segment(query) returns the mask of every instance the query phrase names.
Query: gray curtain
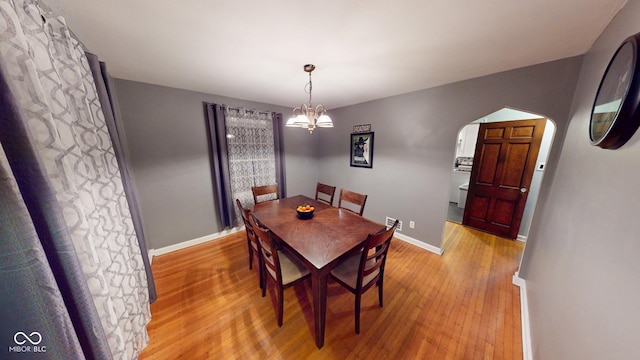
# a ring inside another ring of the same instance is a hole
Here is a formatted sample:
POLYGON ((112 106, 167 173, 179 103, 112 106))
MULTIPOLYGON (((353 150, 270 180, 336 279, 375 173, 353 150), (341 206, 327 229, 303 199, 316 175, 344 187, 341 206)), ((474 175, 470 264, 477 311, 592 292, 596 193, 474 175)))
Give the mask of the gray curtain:
POLYGON ((214 179, 215 198, 220 222, 223 228, 229 228, 234 226, 235 211, 234 210, 234 199, 232 199, 227 148, 227 143, 223 109, 219 105, 205 103, 208 125, 208 135, 211 158, 212 175, 214 179))
POLYGON ((91 53, 85 52, 94 79, 98 97, 101 103, 106 125, 113 144, 115 154, 120 170, 125 193, 129 206, 134 228, 137 235, 138 243, 140 247, 147 277, 150 304, 157 299, 157 294, 156 290, 150 262, 147 255, 148 251, 142 225, 142 220, 129 164, 129 160, 124 149, 126 145, 126 140, 122 125, 119 111, 113 93, 113 88, 110 84, 110 77, 107 72, 105 63, 100 61, 97 56, 91 53))
POLYGON ((282 194, 282 197, 286 197, 286 175, 284 157, 284 142, 282 137, 283 131, 283 117, 282 113, 276 113, 274 117, 274 122, 273 126, 274 130, 274 137, 276 157, 276 173, 279 189, 280 194, 282 194))
POLYGON ((136 359, 148 342, 146 326, 150 320, 149 292, 144 257, 136 231, 113 142, 104 113, 113 112, 111 105, 103 107, 83 48, 67 27, 64 18, 45 8, 36 0, 14 0, 0 5, 0 90, 1 94, 0 129, 0 248, 0 354, 13 358, 96 359, 136 359))
POLYGON ((2 73, 0 74, 0 282, 0 351, 9 358, 26 358, 35 354, 20 351, 27 350, 18 345, 43 348, 47 351, 42 356, 53 359, 108 359, 112 358, 102 327, 58 203, 47 182, 27 135, 2 73))
MULTIPOLYGON (((240 198, 241 202, 246 205, 250 204, 249 197, 251 186, 266 184, 264 183, 257 184, 250 181, 242 184, 235 183, 231 174, 229 158, 238 154, 228 152, 231 141, 237 150, 238 145, 236 136, 229 138, 243 120, 237 121, 241 117, 262 119, 265 113, 241 108, 229 108, 224 105, 205 103, 205 107, 208 124, 208 133, 211 155, 211 160, 217 208, 220 222, 223 228, 228 228, 238 226, 240 217, 235 205, 234 193, 243 192, 245 197, 240 198), (229 123, 227 117, 228 112, 234 114, 231 118, 233 122, 229 123)), ((282 113, 271 113, 270 119, 272 123, 273 139, 275 175, 274 181, 278 183, 281 197, 286 197, 286 190, 284 156, 284 149, 282 135, 282 113)), ((259 131, 252 130, 242 132, 242 136, 255 137, 260 137, 259 131)))

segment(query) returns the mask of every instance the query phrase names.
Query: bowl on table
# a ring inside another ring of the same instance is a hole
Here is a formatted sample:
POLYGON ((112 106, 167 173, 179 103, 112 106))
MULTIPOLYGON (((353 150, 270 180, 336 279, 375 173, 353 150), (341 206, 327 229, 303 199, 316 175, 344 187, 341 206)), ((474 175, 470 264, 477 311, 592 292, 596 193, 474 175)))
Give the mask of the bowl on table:
POLYGON ((310 219, 313 217, 314 207, 309 205, 301 205, 296 208, 298 218, 303 220, 310 219))

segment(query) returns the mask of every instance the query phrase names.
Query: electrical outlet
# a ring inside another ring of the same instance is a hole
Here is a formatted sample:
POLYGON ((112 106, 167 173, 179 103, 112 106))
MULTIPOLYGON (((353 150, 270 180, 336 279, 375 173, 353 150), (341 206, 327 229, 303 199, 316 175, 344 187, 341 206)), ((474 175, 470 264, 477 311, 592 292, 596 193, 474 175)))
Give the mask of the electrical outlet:
POLYGON ((409 224, 409 228, 413 229, 415 227, 415 223, 414 221, 410 221, 409 224))

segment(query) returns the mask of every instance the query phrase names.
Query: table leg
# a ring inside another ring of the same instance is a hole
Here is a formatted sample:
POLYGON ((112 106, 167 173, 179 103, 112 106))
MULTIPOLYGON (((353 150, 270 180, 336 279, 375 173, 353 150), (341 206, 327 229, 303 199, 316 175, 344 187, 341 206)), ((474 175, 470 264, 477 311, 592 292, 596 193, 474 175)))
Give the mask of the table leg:
POLYGON ((324 343, 326 312, 327 281, 326 274, 325 276, 313 274, 312 277, 312 288, 314 299, 314 312, 315 338, 316 344, 319 349, 323 347, 324 343))

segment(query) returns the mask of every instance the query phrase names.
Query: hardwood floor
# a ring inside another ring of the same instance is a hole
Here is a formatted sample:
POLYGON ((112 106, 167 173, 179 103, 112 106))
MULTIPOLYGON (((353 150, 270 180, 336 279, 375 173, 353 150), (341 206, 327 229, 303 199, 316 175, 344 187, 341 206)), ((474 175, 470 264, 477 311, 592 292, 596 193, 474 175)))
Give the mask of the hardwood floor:
POLYGON ((284 291, 284 325, 278 329, 275 312, 275 293, 270 287, 265 298, 261 297, 256 269, 249 271, 246 239, 244 231, 207 243, 154 258, 153 267, 159 299, 151 306, 152 320, 148 326, 150 341, 140 359, 356 359, 522 359, 522 352, 519 289, 510 282, 517 269, 523 246, 521 242, 504 239, 447 222, 445 228, 444 254, 439 256, 396 239, 391 242, 385 274, 384 307, 378 307, 377 290, 371 289, 362 296, 361 334, 356 335, 354 329, 354 296, 335 282, 329 281, 325 346, 318 350, 314 342, 311 284, 308 280, 284 291))

